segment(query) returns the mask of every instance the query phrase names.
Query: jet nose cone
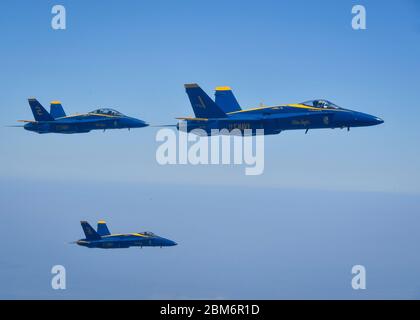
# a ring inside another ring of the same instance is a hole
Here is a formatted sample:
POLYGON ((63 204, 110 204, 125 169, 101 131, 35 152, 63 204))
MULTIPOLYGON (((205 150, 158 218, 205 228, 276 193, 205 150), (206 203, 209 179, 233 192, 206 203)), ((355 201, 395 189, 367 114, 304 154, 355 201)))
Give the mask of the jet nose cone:
POLYGON ((138 128, 139 126, 139 128, 148 126, 149 124, 148 125, 145 121, 137 119, 136 120, 136 124, 138 128))
POLYGON ((167 246, 175 246, 178 244, 176 242, 168 239, 166 239, 166 241, 165 241, 167 246))
POLYGON ((376 117, 375 118, 375 119, 377 123, 377 124, 381 124, 384 123, 384 120, 380 118, 376 117))
POLYGON ((384 122, 385 121, 380 118, 372 115, 361 113, 357 113, 355 117, 355 121, 360 125, 358 126, 371 126, 378 125, 384 123, 384 122))
POLYGON ((131 118, 129 122, 129 127, 132 128, 140 128, 144 127, 149 126, 149 124, 142 120, 134 118, 131 118))
POLYGON ((384 123, 384 121, 380 118, 373 116, 369 116, 367 120, 365 121, 369 124, 367 125, 378 125, 384 123))
POLYGON ((146 127, 149 125, 149 124, 142 120, 137 120, 137 125, 138 123, 139 128, 146 127))

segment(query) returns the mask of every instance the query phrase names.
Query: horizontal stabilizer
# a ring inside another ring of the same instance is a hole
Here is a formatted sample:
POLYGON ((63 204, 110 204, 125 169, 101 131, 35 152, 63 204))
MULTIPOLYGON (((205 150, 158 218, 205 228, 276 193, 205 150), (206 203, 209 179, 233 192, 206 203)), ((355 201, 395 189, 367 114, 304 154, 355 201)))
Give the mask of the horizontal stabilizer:
POLYGON ((34 123, 38 121, 30 120, 17 120, 17 122, 28 123, 34 123))
POLYGON ((195 121, 208 121, 208 119, 206 118, 201 118, 185 117, 178 117, 175 119, 180 120, 195 121))

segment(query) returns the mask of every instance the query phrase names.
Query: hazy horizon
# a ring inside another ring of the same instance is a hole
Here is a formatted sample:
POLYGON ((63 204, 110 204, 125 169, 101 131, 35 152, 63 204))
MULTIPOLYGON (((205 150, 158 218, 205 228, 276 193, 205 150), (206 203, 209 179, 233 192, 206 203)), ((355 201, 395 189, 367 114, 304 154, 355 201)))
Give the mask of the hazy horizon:
POLYGON ((353 0, 293 1, 136 1, 60 0, 66 9, 66 30, 51 29, 53 1, 7 0, 0 2, 1 68, 0 119, 0 239, 2 243, 0 262, 0 299, 110 299, 202 298, 217 299, 418 299, 420 259, 418 253, 420 213, 419 127, 420 7, 416 1, 363 0, 367 13, 367 30, 354 31, 351 27, 353 0), (34 119, 26 99, 35 96, 47 109, 51 100, 60 100, 68 115, 108 106, 152 124, 175 124, 176 118, 193 114, 183 83, 198 83, 212 97, 216 86, 231 86, 242 108, 299 102, 322 97, 340 106, 381 117, 386 123, 374 127, 328 130, 290 131, 265 138, 264 174, 246 177, 243 165, 159 165, 156 160, 156 126, 134 130, 110 130, 71 135, 40 135, 10 126, 20 119, 34 119), (178 247, 100 251, 68 244, 84 236, 79 221, 87 220, 94 226, 99 219, 107 220, 111 232, 150 231, 178 242, 178 247), (351 266, 363 264, 367 271, 367 289, 355 291, 351 286, 351 266), (51 268, 60 263, 67 269, 67 290, 51 289, 51 268))

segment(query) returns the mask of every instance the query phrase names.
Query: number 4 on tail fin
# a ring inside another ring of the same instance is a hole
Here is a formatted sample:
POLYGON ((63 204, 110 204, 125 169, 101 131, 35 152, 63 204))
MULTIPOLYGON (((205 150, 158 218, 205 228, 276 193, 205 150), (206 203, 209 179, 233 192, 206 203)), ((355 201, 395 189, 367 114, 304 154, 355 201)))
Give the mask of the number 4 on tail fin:
POLYGON ((97 240, 101 239, 101 237, 92 227, 87 221, 81 221, 81 225, 85 234, 87 240, 97 240))
POLYGON ((54 119, 38 101, 34 98, 29 98, 28 101, 35 119, 37 121, 54 121, 54 119))
POLYGON ((188 96, 190 100, 194 113, 197 118, 205 118, 209 119, 213 118, 226 118, 227 116, 225 112, 202 90, 198 84, 185 84, 185 88, 188 96))

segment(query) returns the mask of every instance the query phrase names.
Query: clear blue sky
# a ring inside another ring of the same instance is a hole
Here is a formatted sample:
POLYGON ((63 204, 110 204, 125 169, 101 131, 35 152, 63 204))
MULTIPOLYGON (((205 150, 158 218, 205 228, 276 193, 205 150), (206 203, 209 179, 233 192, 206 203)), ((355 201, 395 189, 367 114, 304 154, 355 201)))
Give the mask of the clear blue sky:
POLYGON ((381 285, 390 265, 405 273, 403 282, 368 290, 364 297, 412 297, 418 286, 420 259, 393 247, 407 248, 420 240, 414 227, 419 225, 420 158, 419 141, 420 5, 415 1, 217 1, 1 1, 0 6, 0 107, 2 112, 0 132, 1 240, 8 242, 17 231, 21 239, 4 250, 11 254, 10 260, 4 259, 0 279, 9 285, 0 288, 0 297, 57 297, 48 287, 50 264, 63 260, 75 268, 80 283, 93 275, 82 268, 84 260, 91 271, 104 263, 124 273, 124 263, 138 271, 137 276, 104 275, 118 294, 98 294, 105 284, 94 286, 80 284, 65 293, 66 297, 203 297, 252 298, 305 297, 359 297, 340 282, 342 276, 349 277, 350 266, 364 262, 380 269, 376 283, 381 285), (244 168, 228 166, 160 166, 155 162, 156 128, 127 131, 94 132, 82 135, 38 135, 16 128, 5 128, 19 119, 33 119, 26 98, 35 96, 46 106, 53 100, 60 100, 68 113, 91 111, 97 107, 113 107, 124 113, 158 124, 175 122, 174 117, 193 114, 182 84, 196 81, 210 94, 217 85, 231 85, 242 106, 299 102, 315 98, 326 98, 344 107, 380 116, 386 123, 378 127, 354 129, 349 133, 344 130, 328 130, 287 132, 265 139, 265 174, 257 177, 244 176, 244 168), (109 219, 111 231, 139 231, 145 227, 183 244, 171 250, 153 251, 96 252, 62 245, 82 236, 78 220, 109 219), (365 4, 367 11, 367 31, 354 31, 351 27, 351 9, 354 4, 365 4), (67 30, 58 32, 50 28, 53 4, 63 4, 67 10, 67 30), (152 296, 133 290, 123 294, 121 283, 135 279, 136 285, 154 289, 152 296), (314 268, 322 274, 330 269, 333 275, 324 289, 312 278, 314 268), (167 264, 173 267, 167 282, 149 275, 167 264), (37 278, 24 283, 12 281, 28 271, 37 278), (193 264, 198 266, 195 274, 202 282, 189 277, 193 264), (275 281, 263 278, 268 267, 275 281), (356 229, 363 235, 355 240, 351 231, 356 229), (314 238, 319 240, 320 249, 311 247, 314 238), (149 276, 140 273, 146 262, 149 276), (280 282, 297 280, 282 287, 280 282), (342 262, 334 261, 340 251, 342 262))

